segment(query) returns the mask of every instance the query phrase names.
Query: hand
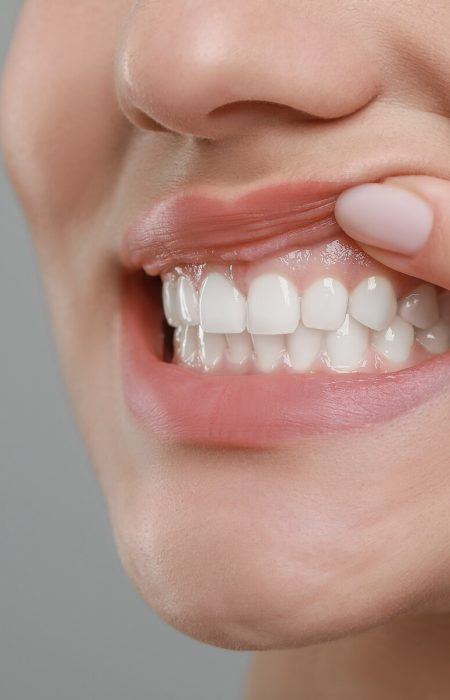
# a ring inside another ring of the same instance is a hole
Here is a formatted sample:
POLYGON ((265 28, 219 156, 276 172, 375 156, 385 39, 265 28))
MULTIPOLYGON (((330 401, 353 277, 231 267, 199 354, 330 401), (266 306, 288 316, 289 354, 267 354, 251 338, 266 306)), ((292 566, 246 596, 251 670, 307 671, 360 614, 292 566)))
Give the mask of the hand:
POLYGON ((335 208, 335 216, 338 223, 347 234, 360 244, 369 255, 389 267, 406 274, 422 279, 450 290, 450 181, 428 176, 414 175, 389 177, 381 183, 372 183, 360 185, 347 190, 339 196, 335 208))

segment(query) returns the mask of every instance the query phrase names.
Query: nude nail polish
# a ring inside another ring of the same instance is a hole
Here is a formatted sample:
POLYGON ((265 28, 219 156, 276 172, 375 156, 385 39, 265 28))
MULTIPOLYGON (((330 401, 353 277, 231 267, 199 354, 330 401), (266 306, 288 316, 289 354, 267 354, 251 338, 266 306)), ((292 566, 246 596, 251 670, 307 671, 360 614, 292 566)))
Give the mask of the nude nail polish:
POLYGON ((345 232, 357 241, 391 251, 406 254, 413 254, 423 248, 427 241, 431 232, 433 223, 433 211, 430 205, 422 198, 409 190, 380 183, 366 183, 347 190, 338 197, 335 207, 335 216, 338 223, 345 232))

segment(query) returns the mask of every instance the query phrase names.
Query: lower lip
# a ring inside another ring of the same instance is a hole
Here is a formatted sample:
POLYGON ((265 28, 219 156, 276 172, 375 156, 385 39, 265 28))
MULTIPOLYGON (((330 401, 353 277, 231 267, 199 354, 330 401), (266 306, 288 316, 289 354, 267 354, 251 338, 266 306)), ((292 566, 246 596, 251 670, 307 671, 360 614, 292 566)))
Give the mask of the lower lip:
POLYGON ((422 404, 450 383, 450 352, 411 368, 390 374, 333 376, 316 374, 211 376, 159 360, 149 319, 161 318, 161 312, 150 296, 142 279, 136 275, 125 280, 121 308, 120 331, 122 376, 126 403, 139 424, 147 431, 159 437, 185 443, 261 448, 282 446, 318 434, 348 431, 388 421, 422 404))

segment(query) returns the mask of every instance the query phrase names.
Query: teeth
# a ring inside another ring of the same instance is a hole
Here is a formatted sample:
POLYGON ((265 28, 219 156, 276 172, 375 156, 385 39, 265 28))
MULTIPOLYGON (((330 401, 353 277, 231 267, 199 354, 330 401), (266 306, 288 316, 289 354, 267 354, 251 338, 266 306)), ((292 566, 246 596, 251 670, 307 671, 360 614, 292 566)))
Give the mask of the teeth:
POLYGON ((300 317, 300 301, 296 287, 288 280, 278 274, 263 274, 252 281, 248 294, 248 311, 247 328, 250 333, 255 334, 272 335, 292 333, 297 327, 300 317))
POLYGON ((424 329, 416 331, 416 339, 422 346, 432 354, 439 354, 447 352, 450 346, 450 324, 444 320, 440 320, 435 325, 428 329, 424 329))
POLYGON ((410 355, 412 348, 422 346, 431 356, 446 353, 450 348, 450 291, 443 291, 428 283, 419 284, 413 291, 397 302, 393 285, 383 276, 371 276, 360 282, 349 295, 342 283, 331 277, 321 278, 309 286, 301 297, 293 283, 279 274, 265 273, 253 279, 249 287, 248 301, 225 274, 214 271, 206 273, 199 293, 189 272, 174 270, 165 277, 162 286, 162 299, 167 322, 174 327, 174 361, 207 370, 229 368, 230 372, 259 371, 270 372, 281 366, 299 372, 332 370, 345 372, 368 366, 375 351, 378 356, 375 369, 389 372, 389 364, 403 366, 422 355, 410 355), (380 363, 380 357, 388 359, 388 364, 380 363), (371 336, 373 351, 369 350, 371 336))
POLYGON ((198 350, 198 328, 193 326, 187 326, 185 325, 177 328, 175 336, 175 346, 177 349, 177 355, 179 360, 183 363, 188 363, 194 359, 198 350))
POLYGON ((178 308, 182 321, 189 326, 195 326, 199 324, 199 310, 198 295, 191 281, 186 277, 181 276, 178 282, 177 291, 178 308))
POLYGON ((284 337, 281 335, 255 335, 253 338, 253 343, 255 351, 256 361, 257 368, 264 372, 270 372, 278 366, 282 359, 285 348, 284 337))
POLYGON ((226 340, 225 335, 216 333, 206 333, 200 328, 200 353, 203 364, 206 368, 211 369, 217 366, 221 360, 226 349, 226 340))
POLYGON ((378 331, 386 328, 396 315, 397 309, 397 299, 392 284, 385 277, 373 276, 364 280, 352 291, 349 301, 349 312, 353 318, 369 328, 378 331))
POLYGON ((205 279, 202 286, 200 297, 200 323, 204 333, 242 333, 246 326, 246 311, 245 298, 224 275, 213 271, 205 279))
POLYGON ((353 370, 361 366, 364 360, 369 344, 369 329, 357 321, 347 314, 343 323, 340 328, 335 331, 327 333, 326 344, 328 356, 332 367, 337 370, 353 370))
POLYGON ((432 284, 422 284, 415 289, 400 302, 399 307, 399 314, 404 320, 421 329, 426 329, 431 327, 437 323, 439 319, 439 307, 437 298, 436 289, 432 284))
POLYGON ((321 347, 323 335, 322 331, 305 327, 301 321, 295 332, 287 336, 286 340, 291 366, 297 371, 304 371, 310 367, 319 353, 321 347))
POLYGON ((393 363, 398 364, 406 362, 410 353, 414 340, 414 329, 412 325, 399 316, 396 316, 387 329, 381 331, 373 334, 372 342, 375 349, 393 363))
POLYGON ((450 323, 450 291, 445 291, 439 295, 438 303, 439 305, 439 312, 440 318, 450 323))
POLYGON ((306 327, 324 330, 338 330, 344 321, 347 310, 348 298, 348 293, 344 286, 338 281, 332 278, 328 277, 319 280, 312 284, 306 291, 302 299, 302 321, 306 327))
POLYGON ((164 280, 162 288, 162 297, 164 313, 168 324, 173 327, 181 326, 182 320, 179 315, 177 300, 177 287, 176 283, 170 280, 164 280))
POLYGON ((244 364, 251 356, 253 352, 253 348, 251 336, 246 330, 243 333, 227 335, 227 343, 229 350, 229 355, 232 363, 238 365, 244 364))

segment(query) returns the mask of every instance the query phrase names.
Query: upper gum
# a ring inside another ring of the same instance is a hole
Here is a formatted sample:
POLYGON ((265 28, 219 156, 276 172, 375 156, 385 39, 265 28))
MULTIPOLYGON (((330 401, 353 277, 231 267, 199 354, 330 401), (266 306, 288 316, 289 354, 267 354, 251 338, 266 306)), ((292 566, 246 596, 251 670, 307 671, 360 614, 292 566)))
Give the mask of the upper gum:
POLYGON ((199 265, 180 265, 163 277, 176 277, 184 275, 190 278, 198 290, 208 273, 212 271, 220 272, 232 280, 235 286, 246 296, 251 281, 258 276, 267 272, 280 274, 293 282, 300 293, 318 279, 325 277, 332 277, 338 280, 350 291, 364 279, 375 275, 384 277, 390 280, 399 299, 416 287, 422 280, 399 273, 377 262, 371 258, 346 237, 343 237, 311 249, 300 249, 275 257, 256 262, 216 263, 206 263, 199 265))

